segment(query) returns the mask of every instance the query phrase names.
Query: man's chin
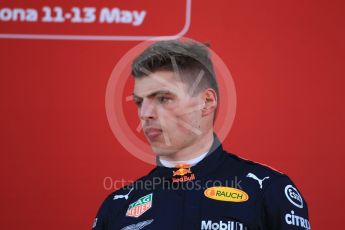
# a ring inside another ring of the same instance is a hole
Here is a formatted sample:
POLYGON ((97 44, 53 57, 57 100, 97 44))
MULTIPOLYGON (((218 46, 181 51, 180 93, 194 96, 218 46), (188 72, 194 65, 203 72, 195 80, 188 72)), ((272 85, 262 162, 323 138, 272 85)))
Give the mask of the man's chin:
POLYGON ((166 156, 176 152, 177 151, 173 149, 166 146, 163 146, 151 145, 151 147, 153 151, 156 155, 157 156, 166 156))

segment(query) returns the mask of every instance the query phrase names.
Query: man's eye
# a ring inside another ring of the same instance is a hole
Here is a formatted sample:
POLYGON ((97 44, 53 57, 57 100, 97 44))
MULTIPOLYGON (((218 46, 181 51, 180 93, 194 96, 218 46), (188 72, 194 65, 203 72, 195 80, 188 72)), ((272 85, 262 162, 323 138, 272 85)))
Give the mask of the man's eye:
POLYGON ((136 100, 134 101, 137 106, 140 107, 142 103, 142 101, 138 100, 136 100))
POLYGON ((171 101, 171 98, 166 97, 162 96, 163 97, 158 97, 159 102, 162 103, 167 103, 171 101))

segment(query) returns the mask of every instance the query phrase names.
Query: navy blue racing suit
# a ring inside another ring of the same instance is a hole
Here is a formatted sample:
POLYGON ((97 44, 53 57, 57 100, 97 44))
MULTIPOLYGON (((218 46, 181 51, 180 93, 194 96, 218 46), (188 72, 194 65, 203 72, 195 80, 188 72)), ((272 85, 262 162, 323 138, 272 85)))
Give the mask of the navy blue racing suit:
POLYGON ((216 136, 215 137, 212 147, 208 155, 195 166, 181 165, 176 168, 168 168, 157 165, 149 174, 111 194, 104 200, 93 223, 93 230, 132 230, 136 229, 175 230, 213 229, 226 230, 291 230, 310 229, 307 204, 299 191, 289 177, 268 167, 238 157, 223 150, 222 146, 216 136))

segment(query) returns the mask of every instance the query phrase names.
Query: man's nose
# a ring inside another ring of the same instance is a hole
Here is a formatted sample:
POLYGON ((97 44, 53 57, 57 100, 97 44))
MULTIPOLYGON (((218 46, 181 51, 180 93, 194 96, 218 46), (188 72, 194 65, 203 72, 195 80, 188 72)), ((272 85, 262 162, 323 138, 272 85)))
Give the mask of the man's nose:
POLYGON ((144 99, 142 102, 140 109, 140 119, 143 120, 155 119, 156 117, 155 106, 153 102, 154 101, 144 99))

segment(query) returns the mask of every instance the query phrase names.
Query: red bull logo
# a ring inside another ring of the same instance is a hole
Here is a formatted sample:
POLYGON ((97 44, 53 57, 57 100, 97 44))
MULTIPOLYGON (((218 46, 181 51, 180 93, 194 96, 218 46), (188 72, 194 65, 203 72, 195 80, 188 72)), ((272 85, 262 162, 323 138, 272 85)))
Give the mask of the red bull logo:
POLYGON ((184 182, 188 181, 195 180, 195 176, 192 172, 190 168, 191 166, 188 164, 179 164, 175 167, 180 169, 173 171, 173 176, 172 181, 175 182, 184 182))

